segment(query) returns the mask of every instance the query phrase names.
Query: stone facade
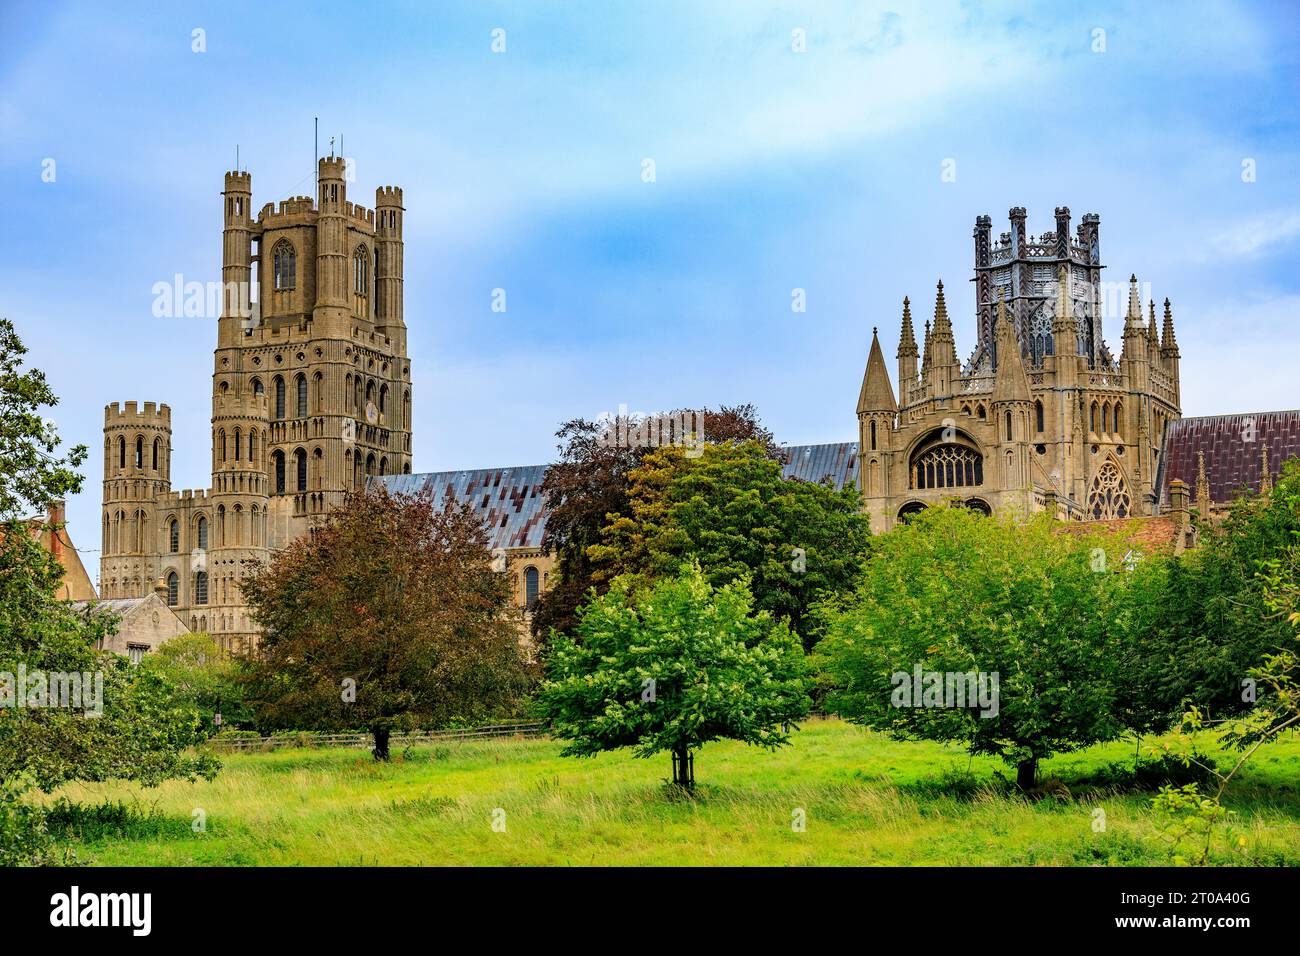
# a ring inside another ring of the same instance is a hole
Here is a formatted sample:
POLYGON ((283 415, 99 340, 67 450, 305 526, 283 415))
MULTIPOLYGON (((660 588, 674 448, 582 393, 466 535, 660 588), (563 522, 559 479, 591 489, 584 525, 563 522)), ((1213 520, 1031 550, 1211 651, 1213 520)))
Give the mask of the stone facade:
POLYGON ((251 176, 243 171, 226 172, 223 193, 223 293, 212 379, 212 483, 210 489, 173 491, 169 480, 172 442, 169 406, 151 402, 108 405, 105 410, 103 535, 100 586, 105 599, 145 597, 161 580, 167 603, 192 630, 210 632, 223 648, 243 651, 257 638, 237 585, 253 563, 305 533, 370 476, 411 471, 411 374, 403 312, 403 208, 401 188, 378 187, 373 210, 348 202, 344 159, 320 158, 317 195, 267 204, 253 218, 251 176))
POLYGON ((1011 230, 992 243, 990 217, 978 217, 974 231, 976 346, 966 363, 960 363, 941 281, 932 322, 926 321, 922 348, 918 349, 909 300, 904 298, 897 362, 900 391, 895 395, 877 335, 873 339, 858 401, 860 488, 875 531, 882 531, 930 503, 955 498, 986 513, 1047 511, 1066 519, 1106 520, 1158 514, 1160 491, 1157 477, 1165 426, 1180 418, 1179 357, 1169 300, 1165 300, 1162 332, 1158 332, 1154 301, 1144 319, 1135 276, 1130 278, 1121 357, 1113 359, 1102 334, 1106 289, 1100 279, 1099 216, 1087 214, 1071 238, 1069 208, 1056 209, 1056 229, 1036 239, 1026 235, 1025 209, 1010 210, 1011 230))
POLYGON ((145 654, 155 651, 166 641, 189 632, 185 624, 165 603, 165 594, 152 593, 145 597, 74 603, 81 608, 91 607, 100 612, 108 611, 116 620, 116 631, 102 640, 99 647, 130 658, 134 662, 138 662, 145 654))

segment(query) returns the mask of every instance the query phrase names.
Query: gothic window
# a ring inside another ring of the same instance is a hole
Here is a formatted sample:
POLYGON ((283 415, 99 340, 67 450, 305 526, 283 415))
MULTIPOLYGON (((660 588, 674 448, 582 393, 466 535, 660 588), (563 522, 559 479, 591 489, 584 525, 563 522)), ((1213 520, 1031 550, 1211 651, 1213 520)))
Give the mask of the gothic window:
POLYGON ((208 576, 206 571, 198 571, 195 576, 195 582, 194 603, 197 605, 206 605, 208 602, 208 576))
POLYGON ((273 254, 274 276, 274 289, 278 291, 294 289, 296 282, 296 256, 293 246, 288 241, 282 239, 275 245, 273 254))
POLYGON ((134 467, 137 469, 143 469, 144 451, 143 437, 137 437, 135 447, 134 467))
POLYGON ((983 421, 986 417, 986 410, 984 404, 977 405, 977 417, 983 421))
POLYGON ((1110 402, 1105 402, 1102 407, 1101 424, 1102 432, 1108 432, 1110 425, 1111 409, 1110 402))
POLYGON ((1035 409, 1036 431, 1041 434, 1044 430, 1044 408, 1041 401, 1035 401, 1035 409))
POLYGON ((180 544, 180 526, 178 520, 172 519, 169 524, 168 532, 169 546, 169 552, 174 554, 179 552, 180 544))
POLYGON ((1123 474, 1113 460, 1108 458, 1101 467, 1093 479, 1087 503, 1087 511, 1094 520, 1125 518, 1131 514, 1131 497, 1123 474))
POLYGON ((224 505, 218 507, 216 514, 217 540, 219 547, 226 545, 226 511, 224 505))
POLYGON ((312 384, 312 388, 316 397, 316 412, 324 412, 324 399, 323 378, 321 373, 317 372, 313 377, 312 384))
POLYGON ((166 580, 167 592, 167 606, 172 607, 177 606, 179 598, 179 579, 176 573, 173 571, 168 573, 166 580))
POLYGON ((386 416, 389 390, 387 385, 383 385, 379 390, 379 394, 378 409, 381 419, 386 416))
POLYGON ((1097 433, 1098 427, 1097 419, 1098 417, 1098 404, 1094 401, 1090 407, 1089 427, 1091 432, 1097 433))
POLYGON ((370 454, 367 458, 366 463, 366 474, 373 477, 376 473, 375 469, 376 465, 376 460, 374 454, 370 454))
POLYGON ((206 550, 208 546, 208 526, 207 519, 203 516, 199 516, 196 527, 197 531, 197 545, 200 550, 206 550))
POLYGON ((152 451, 152 470, 157 471, 159 467, 160 449, 160 439, 156 438, 153 444, 152 451))
POLYGON ((402 428, 408 428, 410 424, 410 392, 404 393, 403 402, 403 415, 401 424, 402 428))
POLYGON ((1041 366, 1046 356, 1054 354, 1054 345, 1052 335, 1052 311, 1046 303, 1036 311, 1031 319, 1029 329, 1029 342, 1032 365, 1041 366))
POLYGON ((980 486, 983 482, 983 457, 976 451, 963 445, 942 444, 931 447, 914 458, 910 470, 912 488, 925 489, 980 486))
POLYGON ((275 490, 276 495, 285 493, 285 457, 283 451, 278 450, 273 454, 275 490))
POLYGON ((315 488, 320 489, 323 484, 323 453, 322 449, 318 447, 313 452, 313 462, 312 467, 315 477, 315 488))
POLYGON ((125 469, 126 465, 126 443, 124 437, 119 437, 118 446, 119 468, 125 469))
POLYGON ((870 450, 877 450, 877 429, 876 422, 873 420, 870 424, 870 450))
POLYGON ((248 436, 248 461, 252 464, 256 464, 256 430, 250 429, 248 436))
POLYGON ((368 270, 369 266, 369 256, 365 246, 358 246, 354 253, 353 261, 354 269, 354 289, 357 294, 364 296, 368 294, 369 288, 368 270))
POLYGON ((1010 411, 1005 412, 1005 423, 1006 441, 1012 441, 1012 415, 1010 411))
POLYGON ((264 394, 264 386, 260 378, 254 378, 252 381, 252 392, 255 397, 264 394))
POLYGON ((539 589, 539 574, 536 567, 530 566, 524 571, 525 593, 525 607, 531 610, 537 601, 539 589))
POLYGON ((296 377, 295 383, 296 391, 296 417, 302 418, 308 416, 308 389, 306 377, 300 374, 296 377))
POLYGON ((373 300, 375 313, 378 314, 380 303, 379 261, 379 250, 377 247, 374 252, 374 278, 373 283, 374 291, 373 300))
POLYGON ((387 474, 388 464, 386 457, 381 457, 379 465, 379 470, 378 474, 382 475, 387 474))
POLYGON ((1117 402, 1114 408, 1113 433, 1117 436, 1121 436, 1121 419, 1122 403, 1117 402))
POLYGON ((294 452, 296 476, 296 487, 298 492, 305 492, 307 489, 307 455, 304 449, 299 448, 294 452))
POLYGON ((286 405, 286 386, 283 378, 277 375, 274 380, 275 400, 274 416, 276 420, 283 420, 285 417, 286 405))
POLYGON ((219 461, 223 463, 227 460, 227 440, 225 430, 220 430, 218 438, 219 456, 219 461))
POLYGON ((241 430, 237 428, 233 434, 233 439, 234 457, 235 461, 240 461, 242 452, 242 434, 241 430))

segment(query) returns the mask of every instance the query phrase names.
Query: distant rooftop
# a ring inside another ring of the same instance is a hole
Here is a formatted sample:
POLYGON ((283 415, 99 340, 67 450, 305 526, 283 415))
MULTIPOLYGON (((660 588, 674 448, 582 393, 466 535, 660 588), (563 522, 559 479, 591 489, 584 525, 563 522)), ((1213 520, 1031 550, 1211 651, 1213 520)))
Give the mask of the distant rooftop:
POLYGON ((1291 410, 1185 418, 1171 422, 1166 426, 1158 482, 1162 502, 1168 502, 1168 486, 1173 479, 1182 479, 1194 496, 1198 477, 1199 454, 1203 453, 1211 500, 1217 503, 1228 502, 1243 488, 1258 492, 1262 475, 1263 449, 1267 447, 1270 473, 1276 478, 1284 461, 1300 455, 1300 410, 1291 410))
MULTIPOLYGON (((374 479, 392 493, 412 495, 432 491, 435 502, 441 503, 448 497, 470 504, 482 515, 491 536, 490 548, 541 548, 547 514, 541 489, 548 465, 527 465, 511 467, 384 476, 374 479)), ((837 489, 857 483, 857 442, 786 446, 782 448, 784 477, 816 482, 827 480, 837 489)))

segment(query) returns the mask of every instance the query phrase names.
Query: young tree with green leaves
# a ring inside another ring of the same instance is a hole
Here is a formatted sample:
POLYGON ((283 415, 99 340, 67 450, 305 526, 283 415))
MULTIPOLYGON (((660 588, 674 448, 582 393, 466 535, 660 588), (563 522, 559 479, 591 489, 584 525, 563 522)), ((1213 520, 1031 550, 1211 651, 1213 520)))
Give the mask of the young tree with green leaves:
POLYGON ((833 689, 827 705, 850 720, 902 739, 960 741, 973 754, 996 754, 1017 768, 1017 782, 1026 790, 1035 784, 1038 762, 1051 755, 1118 738, 1126 729, 1115 710, 1122 693, 1120 675, 1129 646, 1126 600, 1132 577, 1121 560, 1128 547, 1122 539, 1072 535, 1044 516, 1020 524, 1008 519, 988 518, 962 507, 933 507, 880 537, 856 594, 841 607, 825 607, 826 635, 815 650, 833 689), (962 674, 997 676, 997 701, 992 709, 950 697, 924 698, 911 687, 919 667, 929 690, 936 678, 960 686, 962 674), (900 702, 899 688, 912 690, 900 702))
POLYGON ((583 610, 575 634, 556 634, 547 652, 547 678, 536 695, 539 712, 551 722, 553 734, 570 742, 562 753, 585 756, 630 746, 639 758, 667 751, 673 755, 674 783, 689 788, 694 786, 693 753, 710 740, 733 739, 770 749, 788 743, 790 724, 809 712, 807 671, 802 647, 785 624, 756 609, 744 580, 713 588, 697 565, 690 565, 675 576, 637 590, 629 579, 621 579, 583 610))
POLYGON ((695 560, 714 587, 746 577, 757 608, 787 622, 810 648, 817 636, 808 610, 822 597, 851 591, 872 544, 869 523, 856 490, 783 478, 781 466, 759 442, 705 444, 697 457, 681 446, 662 447, 646 454, 629 476, 628 506, 623 512, 610 515, 599 543, 587 549, 597 584, 628 574, 644 582, 675 574, 682 565, 695 560))
POLYGON ((241 586, 264 636, 245 676, 245 700, 254 708, 260 727, 344 730, 365 726, 374 737, 374 758, 387 760, 393 731, 442 727, 454 720, 493 717, 516 707, 532 682, 532 669, 520 640, 522 623, 512 605, 508 579, 492 569, 488 533, 471 507, 450 501, 436 507, 431 496, 390 495, 384 488, 353 493, 314 533, 277 552, 241 586))
POLYGON ((235 728, 252 724, 254 715, 243 699, 243 688, 238 677, 242 660, 222 650, 211 636, 205 633, 186 633, 168 640, 143 659, 140 666, 161 676, 176 689, 177 693, 197 709, 206 727, 213 727, 218 707, 222 716, 222 728, 235 728))

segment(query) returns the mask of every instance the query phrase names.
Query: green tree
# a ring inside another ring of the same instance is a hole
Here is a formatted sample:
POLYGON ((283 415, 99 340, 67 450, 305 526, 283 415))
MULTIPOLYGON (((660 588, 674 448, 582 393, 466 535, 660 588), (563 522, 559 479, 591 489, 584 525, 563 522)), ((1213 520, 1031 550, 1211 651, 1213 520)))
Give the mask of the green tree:
POLYGON ((749 580, 756 608, 788 623, 810 648, 817 636, 809 611, 820 598, 851 591, 870 548, 871 534, 857 490, 782 478, 781 466, 759 442, 705 444, 696 458, 677 445, 649 452, 629 475, 628 508, 609 517, 600 543, 588 549, 596 583, 631 574, 643 582, 675 574, 684 563, 697 561, 714 587, 744 578, 749 580))
POLYGON ((213 727, 218 704, 221 710, 223 728, 252 726, 254 712, 243 702, 243 687, 239 678, 240 660, 221 649, 213 638, 205 633, 186 633, 170 639, 144 658, 140 666, 161 676, 176 689, 177 693, 195 707, 206 727, 213 727))
MULTIPOLYGON (((552 630, 569 631, 576 625, 578 608, 588 600, 592 587, 600 594, 608 588, 608 579, 595 580, 587 548, 600 542, 601 531, 610 514, 626 512, 629 474, 651 448, 617 438, 635 431, 637 422, 629 416, 618 416, 605 422, 577 419, 564 423, 557 432, 559 459, 548 468, 542 489, 549 513, 542 548, 557 555, 553 585, 540 597, 532 616, 532 632, 539 640, 552 630)), ((779 453, 771 432, 761 425, 755 407, 748 405, 668 413, 689 423, 702 422, 705 440, 716 443, 756 440, 774 457, 779 453)))
POLYGON ((22 512, 44 510, 53 499, 77 491, 82 480, 75 470, 86 454, 81 446, 60 457, 58 436, 40 412, 56 401, 39 371, 22 371, 24 349, 10 322, 0 320, 0 703, 0 841, 0 857, 7 862, 49 863, 52 859, 40 812, 19 802, 19 796, 35 787, 47 792, 72 781, 133 780, 149 786, 171 778, 212 777, 220 764, 210 755, 191 749, 205 737, 198 715, 163 678, 129 665, 125 658, 95 649, 114 625, 107 615, 94 611, 80 612, 56 598, 64 570, 42 545, 22 512))
POLYGON ((753 608, 752 598, 743 580, 714 589, 695 565, 646 589, 636 590, 623 578, 582 611, 575 635, 555 634, 547 655, 547 678, 536 697, 540 713, 551 721, 553 734, 570 742, 563 751, 567 755, 588 755, 629 746, 639 758, 667 751, 673 755, 674 782, 688 788, 694 786, 693 752, 709 741, 729 738, 772 749, 788 742, 789 724, 808 713, 806 665, 802 649, 786 625, 753 608))
POLYGON ((517 706, 531 682, 531 668, 520 643, 521 621, 513 608, 507 579, 492 569, 487 531, 471 507, 450 501, 437 508, 430 497, 393 496, 380 488, 352 494, 316 531, 276 553, 241 586, 264 636, 245 677, 245 700, 254 708, 260 727, 346 730, 364 726, 374 735, 376 759, 387 760, 392 731, 443 726, 457 718, 475 719, 499 714, 517 706))
POLYGON ((1063 534, 1060 525, 1044 517, 1019 524, 1009 519, 987 518, 960 507, 935 507, 879 537, 858 591, 842 607, 826 607, 827 631, 816 652, 832 688, 828 705, 850 720, 904 739, 959 741, 972 753, 997 755, 1016 767, 1018 784, 1027 789, 1035 784, 1038 761, 1054 754, 1117 738, 1125 729, 1114 708, 1122 693, 1119 675, 1129 633, 1125 597, 1133 579, 1121 561, 1128 547, 1122 540, 1063 534), (965 674, 985 675, 985 689, 997 680, 995 706, 971 700, 965 674), (926 690, 952 682, 954 694, 923 695, 913 684, 919 667, 926 690))

